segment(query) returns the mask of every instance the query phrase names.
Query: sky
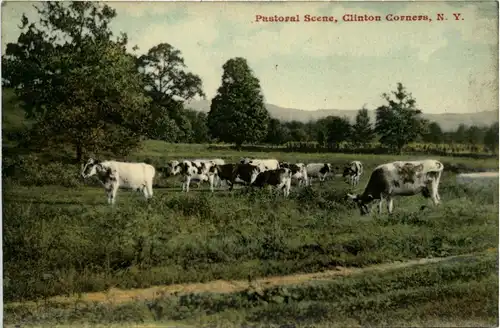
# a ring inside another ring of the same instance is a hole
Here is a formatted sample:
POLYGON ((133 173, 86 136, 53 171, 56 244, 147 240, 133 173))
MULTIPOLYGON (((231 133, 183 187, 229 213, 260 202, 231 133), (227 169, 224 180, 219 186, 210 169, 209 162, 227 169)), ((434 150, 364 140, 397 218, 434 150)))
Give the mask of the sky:
MULTIPOLYGON (((244 57, 260 82, 266 102, 283 107, 311 110, 322 109, 373 109, 384 103, 381 94, 395 89, 397 82, 401 82, 413 96, 424 113, 460 113, 498 110, 498 6, 496 2, 377 2, 371 1, 351 2, 128 2, 110 1, 106 3, 118 11, 111 27, 114 33, 125 32, 129 38, 129 47, 139 46, 137 53, 143 53, 159 43, 168 43, 181 51, 189 71, 201 76, 208 101, 214 97, 221 82, 223 64, 232 57, 244 57), (401 22, 385 22, 386 14, 403 15, 428 15, 433 21, 401 22), (302 22, 256 22, 256 15, 269 16, 273 15, 294 16, 298 14, 302 22), (343 22, 343 14, 381 15, 381 22, 343 22), (337 22, 304 22, 306 14, 336 17, 337 22), (437 21, 436 13, 443 13, 449 20, 437 21), (453 13, 460 13, 463 20, 455 20, 453 13)), ((33 6, 36 2, 18 2, 2 1, 2 52, 8 42, 15 42, 20 33, 18 26, 23 11, 31 21, 38 20, 33 6)))

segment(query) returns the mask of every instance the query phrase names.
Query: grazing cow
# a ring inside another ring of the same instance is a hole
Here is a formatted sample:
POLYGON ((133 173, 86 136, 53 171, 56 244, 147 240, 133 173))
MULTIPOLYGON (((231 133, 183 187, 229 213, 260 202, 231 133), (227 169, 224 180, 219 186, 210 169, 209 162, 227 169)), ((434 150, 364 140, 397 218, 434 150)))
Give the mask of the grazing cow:
POLYGON ((249 164, 226 164, 222 165, 217 165, 217 175, 221 181, 226 181, 230 183, 230 191, 232 191, 235 183, 241 184, 245 184, 249 185, 252 181, 252 176, 256 177, 257 174, 261 171, 259 167, 255 165, 249 164), (256 174, 252 173, 256 172, 256 174))
POLYGON ((262 171, 278 169, 280 168, 278 160, 274 159, 254 159, 244 158, 240 160, 241 165, 242 164, 249 164, 259 166, 260 170, 262 171))
POLYGON ((305 164, 301 163, 292 164, 290 163, 284 162, 280 162, 279 164, 281 168, 289 168, 292 174, 292 180, 297 180, 299 186, 303 184, 306 186, 308 185, 308 177, 306 168, 305 164))
MULTIPOLYGON (((181 162, 176 160, 173 160, 168 163, 167 163, 166 167, 162 169, 162 173, 164 171, 166 176, 174 176, 181 173, 182 169, 181 162)), ((200 167, 202 163, 210 163, 218 165, 224 165, 225 161, 221 159, 211 159, 213 160, 205 159, 198 159, 194 160, 185 160, 183 161, 188 161, 194 163, 195 166, 200 167)), ((194 178, 191 180, 197 182, 197 186, 198 188, 202 181, 194 178)), ((220 181, 216 176, 216 181, 215 185, 220 185, 220 181)))
POLYGON ((286 168, 278 168, 280 169, 269 170, 258 173, 255 170, 252 176, 252 181, 251 186, 255 186, 261 188, 267 185, 275 186, 278 190, 283 189, 285 198, 289 195, 290 191, 292 173, 290 169, 286 168))
POLYGON ((210 161, 208 162, 199 162, 184 160, 176 167, 180 167, 180 173, 183 177, 183 182, 182 191, 189 192, 189 188, 191 180, 199 180, 200 182, 209 181, 211 193, 214 191, 214 185, 217 174, 216 164, 210 161))
POLYGON ((343 172, 343 178, 345 178, 347 182, 353 186, 359 185, 359 181, 361 176, 363 172, 363 166, 361 162, 359 161, 352 161, 345 166, 343 172))
POLYGON ((390 214, 393 210, 393 196, 410 196, 418 194, 422 194, 425 198, 431 198, 435 206, 440 203, 440 196, 438 190, 441 175, 443 171, 444 167, 442 163, 436 160, 430 160, 412 161, 398 161, 380 165, 374 169, 366 186, 364 192, 360 195, 347 194, 347 196, 356 202, 362 215, 368 214, 369 210, 367 204, 376 199, 380 199, 379 206, 379 213, 382 213, 382 203, 384 199, 387 203, 387 209, 390 214))
POLYGON ((306 165, 307 176, 308 174, 309 186, 312 182, 312 178, 319 178, 319 179, 322 183, 328 175, 328 174, 333 173, 332 165, 329 163, 310 163, 306 165))
POLYGON ((132 189, 138 191, 142 191, 146 199, 153 197, 153 180, 155 176, 155 168, 151 165, 144 163, 136 163, 112 161, 101 161, 90 158, 82 169, 81 175, 84 179, 94 175, 96 175, 105 188, 108 198, 108 204, 114 204, 115 202, 117 190, 120 188, 132 189))

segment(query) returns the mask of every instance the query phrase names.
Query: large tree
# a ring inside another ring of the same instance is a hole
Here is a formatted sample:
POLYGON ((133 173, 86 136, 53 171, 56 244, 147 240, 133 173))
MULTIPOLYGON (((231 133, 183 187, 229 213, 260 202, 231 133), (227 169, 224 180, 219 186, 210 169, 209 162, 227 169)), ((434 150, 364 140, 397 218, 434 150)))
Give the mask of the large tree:
POLYGON ((444 134, 440 126, 437 122, 430 122, 427 127, 426 131, 427 132, 422 135, 423 141, 431 143, 438 144, 444 142, 444 134))
POLYGON ((332 116, 328 116, 326 122, 326 128, 327 134, 326 134, 328 145, 334 145, 338 148, 340 143, 348 140, 351 136, 352 128, 350 124, 348 119, 344 117, 332 116))
POLYGON ((489 149, 491 151, 496 154, 497 152, 498 154, 499 142, 499 122, 497 121, 490 126, 486 132, 484 138, 484 143, 489 149))
POLYGON ((355 123, 352 128, 352 133, 351 140, 357 145, 365 145, 371 142, 375 138, 375 133, 372 125, 370 122, 370 118, 367 110, 363 105, 363 108, 359 110, 356 116, 355 123))
POLYGON ((405 145, 416 140, 422 134, 425 121, 421 117, 422 112, 417 108, 416 101, 401 83, 398 83, 396 91, 392 91, 390 95, 385 93, 381 96, 386 100, 387 104, 381 106, 376 109, 376 124, 375 131, 380 137, 380 142, 384 145, 389 147, 400 154, 405 145))
POLYGON ((190 109, 186 109, 185 112, 187 119, 190 121, 192 134, 190 136, 189 142, 200 143, 206 143, 210 141, 208 128, 207 125, 207 114, 205 113, 190 109))
POLYGON ((31 133, 31 142, 43 147, 58 144, 72 144, 76 150, 76 157, 79 162, 85 150, 96 152, 106 150, 121 154, 125 154, 140 141, 140 134, 143 129, 144 110, 148 100, 144 93, 142 80, 136 69, 134 58, 126 52, 127 38, 125 34, 113 41, 109 24, 116 15, 115 11, 108 6, 95 2, 44 2, 37 8, 40 18, 38 24, 30 24, 26 16, 22 16, 22 32, 16 43, 9 43, 4 58, 7 84, 15 89, 17 94, 24 104, 24 108, 29 117, 36 120, 31 133))
POLYGON ((216 96, 212 99, 210 111, 208 115, 208 126, 212 136, 224 142, 235 143, 239 149, 244 142, 255 143, 263 140, 267 133, 270 116, 264 104, 264 99, 261 90, 259 80, 255 77, 246 60, 240 57, 236 57, 228 60, 223 66, 222 83, 218 90, 216 96))
POLYGON ((197 96, 201 97, 205 97, 202 87, 202 81, 200 77, 188 71, 180 50, 167 43, 161 43, 148 50, 147 54, 140 56, 137 61, 138 66, 140 71, 143 75, 146 82, 146 92, 152 99, 151 105, 149 109, 151 131, 148 137, 170 141, 189 141, 192 137, 192 127, 184 109, 183 103, 192 99, 197 96))
POLYGON ((275 118, 271 118, 268 125, 268 130, 266 138, 266 142, 267 142, 274 145, 279 145, 283 144, 289 140, 290 136, 289 130, 277 119, 275 118))

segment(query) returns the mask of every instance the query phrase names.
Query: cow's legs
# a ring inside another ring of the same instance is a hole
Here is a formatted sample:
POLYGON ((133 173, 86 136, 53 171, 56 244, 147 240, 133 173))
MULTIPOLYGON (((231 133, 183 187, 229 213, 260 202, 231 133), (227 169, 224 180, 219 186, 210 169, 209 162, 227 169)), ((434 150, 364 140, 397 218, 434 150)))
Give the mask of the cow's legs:
POLYGON ((437 181, 433 180, 431 183, 430 188, 431 199, 434 204, 436 206, 440 204, 440 198, 438 192, 438 185, 437 181))
POLYGON ((383 197, 385 196, 381 196, 380 200, 378 204, 379 215, 380 214, 382 214, 383 208, 383 202, 385 198, 383 197))
POLYGON ((189 187, 191 179, 191 177, 187 175, 186 175, 184 180, 183 187, 183 191, 188 192, 189 192, 189 187))
POLYGON ((435 181, 435 185, 436 197, 439 202, 440 200, 439 189, 439 185, 441 176, 441 172, 439 172, 437 177, 435 181))
POLYGON ((212 192, 214 192, 214 184, 216 181, 215 182, 215 177, 214 175, 210 175, 209 174, 208 179, 210 186, 211 193, 212 192))
POLYGON ((388 213, 391 214, 392 214, 393 210, 393 198, 389 196, 386 200, 388 213))
POLYGON ((118 188, 118 184, 114 184, 116 185, 111 186, 111 188, 107 190, 108 202, 108 204, 114 205, 115 204, 116 196, 118 188))
POLYGON ((143 192, 143 193, 146 199, 152 198, 153 196, 153 190, 152 185, 151 183, 147 183, 145 187, 144 185, 143 192))
POLYGON ((290 193, 291 183, 291 179, 287 179, 285 183, 285 187, 284 194, 285 197, 288 197, 290 193))

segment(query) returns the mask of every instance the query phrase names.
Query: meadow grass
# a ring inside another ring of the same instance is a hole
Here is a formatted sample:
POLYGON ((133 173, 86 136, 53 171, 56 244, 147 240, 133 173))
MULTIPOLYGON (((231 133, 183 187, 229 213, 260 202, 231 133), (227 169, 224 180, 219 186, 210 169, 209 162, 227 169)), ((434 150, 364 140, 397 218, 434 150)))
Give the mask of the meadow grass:
MULTIPOLYGON (((91 183, 86 184, 78 177, 79 166, 54 162, 47 165, 38 161, 25 161, 21 173, 3 181, 3 203, 4 300, 8 302, 46 299, 55 295, 78 295, 85 292, 105 291, 111 288, 143 288, 155 285, 209 281, 219 279, 252 279, 263 276, 315 272, 336 267, 365 267, 373 264, 421 258, 476 253, 498 246, 498 183, 481 188, 456 185, 454 173, 445 170, 440 187, 442 205, 420 210, 420 205, 430 203, 421 197, 396 198, 394 215, 361 216, 353 204, 345 199, 346 192, 361 192, 368 179, 370 170, 378 164, 399 159, 425 158, 422 156, 405 156, 243 152, 206 149, 206 145, 170 145, 148 141, 143 149, 129 156, 128 160, 147 160, 159 167, 170 159, 189 158, 223 158, 232 163, 242 157, 272 157, 293 162, 327 161, 340 165, 349 160, 361 160, 367 169, 359 186, 351 189, 339 176, 309 188, 293 188, 290 198, 267 191, 247 191, 244 187, 233 191, 219 190, 212 194, 204 183, 187 194, 180 193, 180 181, 158 177, 153 199, 147 204, 138 193, 119 190, 116 207, 108 207, 103 189, 91 183)), ((382 287, 365 295, 318 299, 309 295, 292 304, 263 305, 257 302, 249 310, 225 305, 213 313, 172 304, 171 313, 157 320, 178 320, 196 325, 204 323, 230 326, 231 322, 253 322, 257 324, 282 324, 268 319, 277 316, 291 322, 298 318, 318 317, 319 321, 306 320, 301 323, 318 325, 340 323, 345 325, 394 324, 411 321, 415 323, 449 318, 450 322, 462 322, 473 309, 477 310, 476 322, 491 322, 494 312, 478 311, 487 302, 490 309, 497 300, 491 298, 498 286, 496 270, 485 271, 480 261, 474 261, 445 278, 430 274, 442 282, 429 285, 428 273, 419 271, 390 286, 385 285, 393 275, 384 275, 372 285, 382 287), (466 276, 477 269, 485 275, 466 276), (437 307, 434 318, 424 314, 437 307), (406 304, 404 308, 391 306, 386 304, 406 304), (176 316, 175 312, 186 313, 185 317, 176 316)), ((141 303, 82 309, 88 316, 49 306, 34 313, 29 322, 38 324, 90 320, 96 324, 100 322, 130 322, 151 320, 153 310, 141 303)), ((445 166, 460 164, 472 170, 498 170, 498 159, 477 160, 432 157, 442 160, 445 166)), ((364 288, 353 282, 346 282, 346 292, 357 293, 364 288)), ((325 287, 325 295, 337 295, 340 287, 325 287)), ((11 323, 20 317, 12 311, 6 313, 11 323)))
POLYGON ((496 253, 481 252, 474 255, 462 256, 443 261, 381 271, 365 270, 355 274, 330 279, 312 280, 298 285, 278 286, 257 290, 251 287, 243 291, 226 294, 214 293, 192 293, 173 295, 161 295, 144 301, 140 300, 117 304, 112 301, 101 303, 82 302, 66 303, 41 303, 35 307, 26 305, 7 305, 4 312, 7 324, 23 323, 28 326, 46 326, 66 323, 75 326, 124 323, 135 323, 139 327, 153 326, 230 327, 238 326, 255 327, 271 326, 280 327, 326 327, 395 326, 429 326, 437 323, 441 326, 461 326, 468 323, 472 326, 494 326, 497 322, 498 282, 496 253))

